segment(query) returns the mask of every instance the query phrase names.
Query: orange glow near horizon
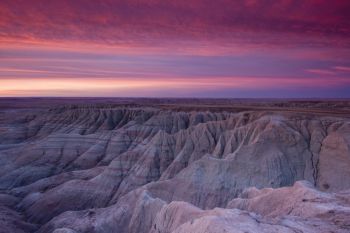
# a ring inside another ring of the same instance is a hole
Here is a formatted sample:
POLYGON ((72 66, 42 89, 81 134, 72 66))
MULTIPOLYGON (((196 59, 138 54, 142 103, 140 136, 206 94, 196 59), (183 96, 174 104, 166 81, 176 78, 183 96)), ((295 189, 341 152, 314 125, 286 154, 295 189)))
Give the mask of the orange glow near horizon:
POLYGON ((128 78, 122 79, 105 78, 97 79, 71 78, 57 78, 49 79, 45 78, 5 79, 0 79, 0 97, 27 96, 112 96, 131 96, 140 97, 149 95, 152 92, 154 96, 158 96, 157 90, 165 91, 159 96, 164 96, 164 93, 169 93, 170 97, 172 92, 177 92, 182 91, 186 93, 191 93, 195 88, 204 91, 220 90, 225 88, 236 89, 265 89, 278 88, 289 85, 296 87, 300 86, 317 87, 327 87, 340 84, 349 85, 348 79, 333 79, 335 80, 326 79, 321 82, 315 83, 314 79, 306 79, 284 78, 278 81, 274 78, 262 77, 223 77, 217 78, 209 77, 207 78, 199 78, 195 79, 187 78, 154 79, 142 80, 136 78, 132 79, 128 78))

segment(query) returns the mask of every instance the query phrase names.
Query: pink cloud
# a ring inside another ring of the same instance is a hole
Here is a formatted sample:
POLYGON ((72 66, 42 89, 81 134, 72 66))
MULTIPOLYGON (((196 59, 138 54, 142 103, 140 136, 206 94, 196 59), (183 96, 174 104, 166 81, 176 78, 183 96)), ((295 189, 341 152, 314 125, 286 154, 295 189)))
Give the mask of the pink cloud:
POLYGON ((325 69, 307 69, 306 71, 310 73, 321 75, 336 75, 337 73, 336 71, 325 69))
POLYGON ((342 72, 350 72, 350 67, 341 66, 337 66, 333 68, 336 70, 342 72))
POLYGON ((307 1, 289 0, 273 1, 268 4, 264 1, 234 1, 226 0, 208 1, 186 0, 171 1, 165 0, 131 0, 127 1, 115 0, 105 0, 94 2, 62 0, 52 1, 48 4, 42 4, 42 1, 34 0, 21 1, 17 0, 2 0, 0 4, 0 23, 2 27, 0 38, 8 38, 28 40, 71 41, 110 44, 154 45, 161 41, 165 42, 170 40, 217 40, 230 41, 242 38, 248 43, 249 40, 253 44, 265 40, 276 43, 276 33, 283 33, 282 38, 277 39, 278 43, 287 44, 300 43, 297 37, 311 36, 315 42, 319 41, 332 45, 335 38, 340 43, 348 43, 350 20, 350 2, 345 0, 334 0, 331 5, 328 0, 313 0, 307 1))

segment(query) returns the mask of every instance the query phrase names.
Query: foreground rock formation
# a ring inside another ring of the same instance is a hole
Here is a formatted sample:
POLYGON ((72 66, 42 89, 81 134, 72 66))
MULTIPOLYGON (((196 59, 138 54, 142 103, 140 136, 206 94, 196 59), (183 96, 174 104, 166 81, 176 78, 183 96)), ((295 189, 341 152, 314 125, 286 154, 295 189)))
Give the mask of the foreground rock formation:
POLYGON ((314 105, 302 103, 292 110, 279 103, 264 109, 262 105, 249 109, 233 111, 229 108, 209 111, 193 110, 177 105, 157 105, 153 103, 140 107, 136 105, 121 106, 97 104, 32 108, 4 108, 0 113, 0 216, 0 224, 3 232, 81 232, 164 233, 187 232, 199 233, 214 232, 350 232, 350 121, 345 107, 331 112, 323 107, 315 109, 314 105))

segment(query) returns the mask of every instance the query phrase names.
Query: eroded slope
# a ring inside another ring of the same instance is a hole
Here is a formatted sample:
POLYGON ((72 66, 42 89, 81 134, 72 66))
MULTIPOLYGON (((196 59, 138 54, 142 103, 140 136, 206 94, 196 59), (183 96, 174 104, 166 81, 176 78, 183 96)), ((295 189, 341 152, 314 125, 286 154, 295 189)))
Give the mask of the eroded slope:
MULTIPOLYGON (((18 230, 49 232, 57 228, 69 228, 78 232, 156 232, 153 224, 164 222, 158 212, 166 208, 180 208, 175 205, 184 205, 184 209, 208 222, 234 221, 256 221, 239 210, 215 209, 233 205, 231 200, 242 194, 242 190, 253 186, 257 188, 292 186, 297 180, 306 180, 323 191, 334 192, 350 189, 350 179, 343 179, 350 176, 350 122, 348 118, 286 112, 249 111, 237 113, 221 112, 186 112, 134 107, 112 108, 71 106, 47 110, 43 109, 32 111, 7 111, 2 114, 0 124, 1 137, 0 164, 0 188, 18 201, 8 209, 22 215, 15 217, 28 224, 18 230)), ((190 228, 177 227, 157 232, 188 232, 190 228)), ((214 232, 209 226, 196 232, 214 232)), ((242 209, 260 214, 255 208, 242 209)), ((177 221, 178 215, 168 221, 177 221)), ((266 232, 273 230, 267 227, 266 232)))

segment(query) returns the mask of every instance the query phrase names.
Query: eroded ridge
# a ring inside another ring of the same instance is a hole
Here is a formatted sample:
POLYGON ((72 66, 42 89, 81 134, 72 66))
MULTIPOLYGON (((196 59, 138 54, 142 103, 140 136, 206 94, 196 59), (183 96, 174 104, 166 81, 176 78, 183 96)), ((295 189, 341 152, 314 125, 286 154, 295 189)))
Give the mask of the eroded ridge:
POLYGON ((2 191, 0 197, 2 224, 8 232, 141 232, 150 233, 201 232, 348 232, 350 228, 346 220, 350 218, 349 205, 350 173, 350 122, 349 117, 266 109, 237 111, 202 111, 164 108, 154 105, 142 106, 115 106, 81 105, 34 109, 2 110, 0 117, 0 187, 2 191))

